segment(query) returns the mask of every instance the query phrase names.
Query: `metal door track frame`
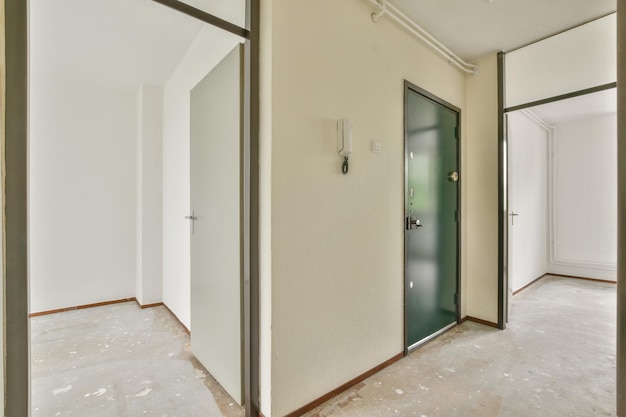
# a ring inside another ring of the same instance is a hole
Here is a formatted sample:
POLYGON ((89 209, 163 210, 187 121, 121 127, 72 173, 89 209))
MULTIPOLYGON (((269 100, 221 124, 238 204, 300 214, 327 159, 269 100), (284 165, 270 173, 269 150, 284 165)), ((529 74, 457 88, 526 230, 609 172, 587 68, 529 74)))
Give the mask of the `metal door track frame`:
POLYGON ((426 337, 410 346, 406 348, 405 356, 430 341, 458 325, 458 323, 454 322, 432 334, 426 337))

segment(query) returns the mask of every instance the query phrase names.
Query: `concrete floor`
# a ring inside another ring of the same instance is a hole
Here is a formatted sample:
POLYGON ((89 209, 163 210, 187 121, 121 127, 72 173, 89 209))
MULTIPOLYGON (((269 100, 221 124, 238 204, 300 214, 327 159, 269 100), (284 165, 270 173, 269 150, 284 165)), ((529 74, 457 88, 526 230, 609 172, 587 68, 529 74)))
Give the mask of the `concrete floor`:
POLYGON ((471 322, 458 326, 353 388, 308 413, 307 417, 349 416, 360 417, 407 416, 430 417, 577 417, 615 416, 616 320, 616 286, 612 284, 547 276, 515 296, 507 329, 502 331, 471 322))
MULTIPOLYGON (((616 285, 555 277, 546 277, 514 297, 508 330, 502 331, 470 322, 460 325, 360 384, 308 413, 307 417, 351 416, 358 417, 407 416, 430 417, 577 417, 615 416, 615 371, 616 285)), ((142 310, 133 302, 31 318, 32 417, 72 416, 79 417, 242 417, 244 413, 190 355, 188 334, 163 306, 142 310)))
POLYGON ((190 354, 189 339, 183 328, 163 306, 141 310, 135 302, 129 302, 31 318, 31 417, 75 416, 74 417, 242 417, 243 411, 190 354))

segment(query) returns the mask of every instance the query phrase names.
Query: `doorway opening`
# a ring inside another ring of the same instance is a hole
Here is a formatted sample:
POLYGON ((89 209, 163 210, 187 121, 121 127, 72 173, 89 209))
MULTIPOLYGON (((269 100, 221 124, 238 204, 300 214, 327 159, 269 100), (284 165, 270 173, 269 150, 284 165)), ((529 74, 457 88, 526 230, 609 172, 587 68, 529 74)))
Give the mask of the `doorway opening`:
POLYGON ((460 109, 446 102, 410 83, 405 81, 405 305, 405 354, 457 324, 460 319, 460 267, 460 220, 459 216, 460 198, 460 151, 460 109))
MULTIPOLYGON (((237 195, 241 198, 238 265, 240 285, 237 333, 240 337, 238 402, 243 404, 247 415, 255 415, 258 404, 258 331, 257 314, 258 280, 255 264, 257 246, 256 202, 251 199, 258 191, 256 168, 258 131, 258 107, 256 95, 258 48, 255 29, 258 18, 258 1, 239 1, 237 24, 254 28, 250 31, 175 0, 135 3, 93 0, 89 2, 62 1, 51 4, 31 0, 29 15, 31 37, 30 146, 31 200, 30 204, 31 288, 29 314, 131 298, 144 307, 165 302, 185 326, 190 328, 189 283, 168 282, 160 277, 167 264, 160 259, 162 253, 172 254, 171 246, 189 247, 189 235, 166 248, 163 241, 173 242, 164 218, 184 232, 190 229, 187 216, 189 199, 173 197, 165 191, 186 188, 175 181, 168 187, 161 181, 188 174, 184 168, 171 163, 173 152, 181 159, 189 158, 189 142, 173 146, 166 136, 184 138, 189 122, 189 90, 236 45, 240 44, 242 61, 236 75, 240 83, 237 128, 242 130, 238 161, 237 195), (188 206, 175 217, 167 217, 177 210, 167 203, 175 200, 188 206)), ((28 360, 6 371, 11 385, 23 393, 28 393, 28 360)), ((7 413, 17 415, 30 407, 28 395, 12 396, 8 387, 7 413)), ((28 354, 28 339, 8 339, 17 344, 28 354)), ((224 17, 227 6, 215 11, 224 17)), ((21 316, 14 321, 27 325, 21 316)), ((24 275, 23 289, 29 283, 24 275)), ((18 309, 25 313, 26 304, 18 309)))
POLYGON ((617 193, 615 152, 617 136, 616 89, 612 88, 513 111, 507 113, 508 209, 509 298, 547 274, 615 282, 617 257, 617 216, 616 205, 617 193))

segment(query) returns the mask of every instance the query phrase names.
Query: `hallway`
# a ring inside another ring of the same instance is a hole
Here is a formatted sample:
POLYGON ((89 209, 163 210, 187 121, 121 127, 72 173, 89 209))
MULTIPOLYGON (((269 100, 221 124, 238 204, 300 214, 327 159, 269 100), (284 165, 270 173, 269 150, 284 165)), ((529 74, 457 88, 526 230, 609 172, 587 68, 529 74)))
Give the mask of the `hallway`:
POLYGON ((465 322, 403 359, 307 414, 307 417, 361 416, 480 417, 579 417, 615 416, 615 377, 616 289, 615 284, 548 276, 514 296, 508 328, 504 332, 471 322, 465 322))

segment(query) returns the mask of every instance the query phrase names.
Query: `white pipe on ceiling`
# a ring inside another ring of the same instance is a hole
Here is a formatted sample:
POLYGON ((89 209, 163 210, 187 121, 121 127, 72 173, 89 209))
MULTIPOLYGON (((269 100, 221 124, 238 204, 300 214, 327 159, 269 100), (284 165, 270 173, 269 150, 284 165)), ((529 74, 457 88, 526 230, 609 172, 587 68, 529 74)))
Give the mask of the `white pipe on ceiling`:
POLYGON ((536 123, 546 130, 552 133, 556 127, 555 125, 551 125, 545 121, 530 109, 523 109, 520 111, 536 123))
POLYGON ((444 57, 448 59, 449 63, 454 65, 461 70, 467 73, 476 74, 478 70, 477 66, 466 62, 441 43, 416 23, 399 10, 387 0, 370 0, 370 2, 377 6, 379 12, 373 12, 371 16, 373 21, 377 22, 379 18, 385 15, 389 16, 407 30, 416 36, 444 57))

